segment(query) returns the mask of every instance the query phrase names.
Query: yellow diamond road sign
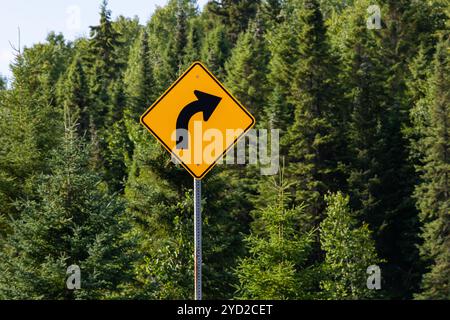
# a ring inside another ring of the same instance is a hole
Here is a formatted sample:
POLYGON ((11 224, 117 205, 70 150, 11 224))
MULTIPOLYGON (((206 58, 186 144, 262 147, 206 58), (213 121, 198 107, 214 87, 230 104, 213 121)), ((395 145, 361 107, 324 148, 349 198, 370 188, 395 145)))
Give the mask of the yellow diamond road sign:
POLYGON ((145 112, 141 118, 141 122, 183 166, 195 179, 202 179, 214 166, 217 162, 255 124, 255 119, 224 87, 201 63, 196 62, 145 112))

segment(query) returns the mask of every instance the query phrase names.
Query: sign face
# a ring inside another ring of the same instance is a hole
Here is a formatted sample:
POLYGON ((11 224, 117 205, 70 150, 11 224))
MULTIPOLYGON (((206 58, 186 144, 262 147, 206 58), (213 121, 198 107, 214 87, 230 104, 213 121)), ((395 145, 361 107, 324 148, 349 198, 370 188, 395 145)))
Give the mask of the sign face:
POLYGON ((145 112, 141 118, 141 122, 162 144, 183 167, 196 179, 202 179, 238 140, 255 124, 255 119, 224 87, 201 63, 196 62, 145 112))

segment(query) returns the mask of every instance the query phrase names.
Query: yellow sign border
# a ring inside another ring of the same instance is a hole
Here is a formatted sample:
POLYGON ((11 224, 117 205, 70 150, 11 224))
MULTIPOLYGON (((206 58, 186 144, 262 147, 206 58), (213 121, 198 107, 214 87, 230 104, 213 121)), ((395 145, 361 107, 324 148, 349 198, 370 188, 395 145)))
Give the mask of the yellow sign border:
POLYGON ((255 125, 256 121, 252 114, 231 94, 211 72, 200 62, 196 61, 161 95, 156 102, 154 102, 140 118, 140 123, 157 139, 170 154, 174 156, 183 167, 196 179, 200 180, 204 178, 214 167, 217 163, 230 149, 234 147, 239 140, 255 125), (237 137, 234 141, 222 154, 218 156, 216 160, 204 171, 202 175, 198 176, 190 170, 188 166, 184 164, 181 160, 164 142, 143 120, 164 98, 193 68, 198 65, 222 88, 222 90, 251 118, 252 122, 246 129, 244 129, 242 134, 237 137))

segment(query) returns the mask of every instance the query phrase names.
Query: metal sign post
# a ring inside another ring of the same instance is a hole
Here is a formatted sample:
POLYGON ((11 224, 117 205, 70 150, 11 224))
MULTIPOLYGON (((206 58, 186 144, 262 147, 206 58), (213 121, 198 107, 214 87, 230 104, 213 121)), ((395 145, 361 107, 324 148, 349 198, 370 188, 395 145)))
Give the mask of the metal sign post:
POLYGON ((195 293, 195 300, 202 300, 202 231, 201 208, 201 180, 197 179, 194 179, 194 255, 194 265, 195 293))

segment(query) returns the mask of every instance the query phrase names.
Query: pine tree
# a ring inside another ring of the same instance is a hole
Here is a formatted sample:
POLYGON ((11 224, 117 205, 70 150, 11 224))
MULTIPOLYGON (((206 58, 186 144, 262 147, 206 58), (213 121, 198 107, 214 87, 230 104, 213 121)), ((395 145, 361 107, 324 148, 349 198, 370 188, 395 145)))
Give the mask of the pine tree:
POLYGON ((126 104, 126 97, 122 78, 120 78, 111 85, 111 102, 115 107, 113 112, 109 112, 106 119, 107 127, 105 133, 106 151, 104 157, 104 163, 106 171, 105 178, 108 182, 112 190, 116 191, 123 192, 127 173, 126 163, 129 158, 132 151, 132 145, 129 136, 127 132, 125 116, 126 104))
POLYGON ((130 51, 130 55, 127 69, 125 73, 124 80, 126 99, 126 108, 127 118, 132 118, 134 122, 140 117, 147 107, 149 107, 156 97, 155 87, 155 82, 153 76, 153 71, 149 44, 148 33, 146 30, 141 30, 140 36, 138 37, 130 51))
POLYGON ((291 86, 291 95, 290 100, 294 107, 294 121, 283 144, 289 149, 289 174, 297 183, 294 188, 296 194, 295 203, 304 203, 306 207, 303 217, 306 229, 317 225, 324 207, 323 197, 329 190, 334 190, 339 179, 338 162, 343 143, 341 137, 339 126, 341 112, 338 99, 335 98, 339 93, 338 86, 331 81, 337 74, 334 58, 330 53, 326 35, 326 31, 317 1, 313 0, 306 0, 299 8, 294 11, 294 15, 301 25, 297 35, 302 40, 296 49, 298 53, 298 59, 293 66, 295 74, 291 86))
POLYGON ((227 74, 225 85, 253 115, 259 121, 264 114, 263 109, 266 105, 266 101, 268 94, 268 89, 267 76, 268 72, 267 67, 269 60, 269 54, 264 36, 264 28, 262 19, 258 16, 256 21, 251 22, 247 31, 240 36, 235 47, 232 51, 231 56, 225 65, 226 74, 227 74))
POLYGON ((81 135, 85 134, 89 127, 89 117, 88 113, 89 101, 89 90, 86 76, 82 64, 80 57, 75 57, 67 71, 66 75, 60 83, 59 88, 58 99, 63 106, 69 110, 75 117, 79 119, 79 124, 78 128, 81 135))
POLYGON ((449 209, 450 205, 449 177, 450 173, 450 98, 449 94, 450 88, 448 80, 450 75, 450 60, 448 54, 450 47, 448 37, 439 43, 435 55, 433 72, 428 82, 427 99, 428 104, 426 111, 429 116, 429 125, 424 132, 424 136, 420 141, 423 145, 425 152, 423 160, 424 165, 420 169, 422 181, 416 188, 415 196, 423 225, 422 233, 423 243, 420 248, 422 256, 429 264, 428 272, 424 275, 422 283, 422 292, 416 297, 422 299, 450 299, 449 281, 450 277, 450 237, 449 233, 450 221, 449 209))
POLYGON ((202 47, 201 54, 201 60, 207 67, 219 80, 225 78, 225 74, 224 65, 230 54, 231 46, 227 39, 224 27, 221 25, 219 25, 206 34, 202 47))
POLYGON ((178 77, 183 71, 187 46, 190 21, 199 14, 195 0, 170 0, 167 6, 157 9, 153 15, 147 26, 149 37, 149 42, 152 49, 152 59, 155 63, 153 64, 155 84, 156 83, 157 92, 164 92, 178 77))
POLYGON ((426 112, 427 106, 426 98, 427 84, 427 80, 429 76, 432 59, 428 58, 429 54, 425 48, 421 46, 420 50, 410 64, 410 75, 407 81, 408 94, 408 99, 412 105, 409 113, 411 125, 404 129, 404 133, 410 140, 410 154, 411 162, 416 164, 420 162, 425 151, 419 141, 424 137, 424 132, 429 124, 428 113, 426 112))
POLYGON ((132 18, 127 18, 121 15, 112 22, 112 26, 115 31, 117 35, 117 41, 120 45, 115 47, 117 58, 118 59, 117 64, 120 68, 120 73, 123 73, 128 66, 128 62, 131 50, 135 42, 139 37, 143 28, 139 21, 139 19, 136 15, 132 18))
MULTIPOLYGON (((3 236, 10 231, 9 223, 19 215, 13 203, 19 198, 26 196, 30 191, 27 182, 34 172, 38 172, 44 167, 42 161, 41 154, 38 147, 37 136, 38 132, 31 108, 31 99, 25 95, 21 95, 22 91, 16 87, 14 90, 2 93, 0 99, 0 200, 1 204, 0 211, 0 235, 3 236)), ((34 100, 33 107, 37 107, 37 101, 42 108, 42 101, 38 101, 34 100)))
POLYGON ((90 65, 90 92, 92 103, 89 109, 89 113, 92 125, 102 136, 105 125, 107 113, 115 113, 115 106, 111 102, 109 93, 111 82, 117 79, 121 67, 119 63, 117 52, 117 48, 121 46, 119 39, 119 35, 113 27, 111 19, 111 12, 107 7, 108 3, 107 0, 103 0, 100 13, 100 21, 99 25, 90 27, 92 40, 91 38, 89 49, 88 61, 90 65))
POLYGON ((204 36, 204 22, 200 15, 194 18, 190 19, 189 34, 188 32, 187 40, 186 51, 184 59, 184 65, 182 69, 185 70, 195 61, 199 61, 201 56, 201 52, 202 44, 204 36))
POLYGON ((325 197, 327 202, 326 217, 320 224, 321 243, 321 247, 325 254, 324 269, 325 279, 321 283, 324 293, 325 298, 332 299, 363 299, 372 298, 376 296, 373 290, 369 290, 366 285, 367 276, 366 271, 369 266, 376 265, 382 262, 378 259, 375 247, 375 243, 371 236, 371 233, 367 224, 363 224, 359 226, 358 220, 351 211, 349 205, 349 197, 339 192, 325 197))
MULTIPOLYGON (((358 5, 345 11, 347 19, 345 28, 352 31, 344 40, 343 56, 344 74, 343 82, 346 88, 346 97, 351 106, 349 110, 349 120, 347 134, 349 146, 349 165, 348 180, 350 195, 355 213, 364 219, 372 219, 380 209, 378 194, 380 187, 380 155, 383 142, 381 130, 382 115, 387 98, 384 92, 384 77, 386 73, 378 53, 379 48, 376 42, 374 33, 366 27, 366 3, 359 3, 358 5)), ((371 226, 375 227, 372 220, 369 220, 371 226)))
POLYGON ((261 0, 240 0, 236 1, 230 0, 221 0, 217 1, 212 1, 208 3, 205 9, 206 12, 213 15, 214 19, 220 18, 218 19, 225 26, 227 34, 227 38, 232 44, 236 43, 240 33, 245 32, 249 23, 255 16, 261 0))
POLYGON ((417 215, 411 195, 416 178, 408 153, 407 142, 403 129, 409 125, 408 115, 411 103, 408 99, 405 74, 408 74, 408 59, 416 53, 421 44, 426 44, 432 37, 437 24, 436 16, 429 3, 414 1, 386 1, 382 3, 382 28, 378 30, 367 30, 366 25, 368 1, 355 1, 355 7, 344 14, 354 23, 344 30, 348 39, 346 45, 350 44, 352 58, 345 63, 350 70, 348 84, 363 79, 347 92, 354 92, 349 96, 353 101, 349 140, 352 152, 350 157, 349 186, 353 208, 360 214, 360 219, 366 221, 374 232, 374 236, 380 256, 387 261, 384 270, 388 295, 394 298, 409 296, 416 290, 420 276, 420 268, 417 249, 415 245, 418 230, 417 215), (359 73, 365 78, 358 78, 359 73), (361 104, 356 98, 361 98, 361 104))
POLYGON ((174 58, 173 64, 177 67, 178 71, 182 71, 181 69, 183 65, 184 58, 186 54, 186 49, 188 41, 188 30, 189 26, 188 21, 188 15, 187 8, 183 5, 183 1, 178 1, 175 16, 176 14, 176 26, 174 38, 173 50, 170 56, 174 58))
MULTIPOLYGON (((282 18, 282 22, 271 30, 268 30, 267 41, 271 57, 269 64, 269 76, 268 74, 269 84, 272 89, 268 101, 268 108, 266 117, 269 127, 279 129, 281 137, 285 136, 288 129, 293 124, 293 112, 294 108, 291 102, 291 84, 295 76, 293 66, 298 59, 299 53, 297 49, 299 44, 299 38, 294 30, 299 30, 299 20, 295 19, 291 8, 283 8, 280 14, 282 18)), ((286 154, 286 150, 281 150, 281 153, 286 154)))
POLYGON ((120 286, 130 280, 128 269, 132 255, 128 252, 131 244, 123 240, 123 236, 128 227, 124 215, 123 204, 116 196, 109 194, 98 174, 88 167, 89 152, 87 148, 76 134, 76 128, 66 107, 65 118, 66 127, 62 144, 52 153, 50 174, 41 176, 35 199, 24 200, 19 203, 20 217, 12 223, 13 232, 2 244, 3 250, 0 255, 0 297, 10 299, 95 299, 111 297, 119 292, 120 286), (81 268, 81 290, 75 292, 65 289, 66 269, 74 263, 81 268))
POLYGON ((55 121, 62 112, 52 104, 54 92, 48 85, 51 81, 57 81, 58 75, 53 68, 60 67, 51 64, 52 58, 60 54, 53 46, 46 44, 40 44, 34 47, 25 49, 22 54, 16 56, 15 62, 12 64, 13 78, 10 89, 0 93, 0 200, 2 204, 0 208, 0 236, 3 236, 11 231, 9 223, 21 216, 14 204, 20 198, 32 197, 34 185, 33 181, 35 176, 48 170, 48 166, 44 158, 47 153, 61 140, 56 133, 61 126, 55 121))
POLYGON ((277 23, 281 22, 281 16, 280 16, 284 0, 263 0, 260 7, 261 9, 262 14, 265 18, 267 22, 276 24, 277 23))
POLYGON ((4 78, 4 76, 0 74, 0 91, 5 90, 7 87, 7 80, 5 76, 4 78))
POLYGON ((244 238, 248 251, 248 255, 240 260, 236 273, 239 279, 236 295, 239 299, 309 299, 315 296, 311 286, 317 276, 317 268, 308 267, 308 259, 312 249, 312 235, 308 232, 300 232, 298 216, 303 207, 287 208, 289 184, 284 181, 282 172, 279 181, 272 179, 272 191, 276 196, 267 207, 255 212, 252 233, 244 238))
MULTIPOLYGON (((270 55, 265 38, 265 26, 259 14, 245 32, 240 35, 236 45, 232 51, 230 59, 226 62, 225 66, 226 74, 225 86, 252 114, 255 118, 258 126, 262 128, 268 124, 264 119, 267 113, 264 109, 267 105, 267 98, 269 94, 269 87, 267 79, 269 56, 270 55)), ((258 185, 260 182, 260 172, 256 165, 227 165, 222 174, 230 186, 233 186, 234 193, 239 200, 239 205, 241 212, 240 224, 249 230, 250 213, 254 208, 254 198, 258 198, 258 185)))

